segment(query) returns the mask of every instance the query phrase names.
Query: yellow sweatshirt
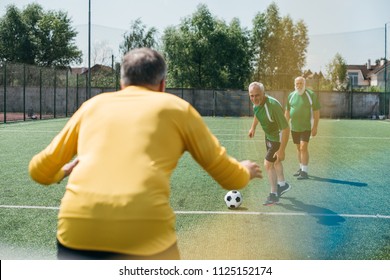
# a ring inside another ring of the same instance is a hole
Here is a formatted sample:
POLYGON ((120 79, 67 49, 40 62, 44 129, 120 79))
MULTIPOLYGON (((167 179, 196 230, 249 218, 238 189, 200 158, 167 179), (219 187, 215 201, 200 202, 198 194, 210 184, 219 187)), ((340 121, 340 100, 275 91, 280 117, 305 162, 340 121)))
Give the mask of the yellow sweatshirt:
POLYGON ((29 165, 30 176, 37 182, 48 185, 59 181, 63 176, 62 166, 77 155, 79 162, 69 177, 65 193, 60 205, 57 238, 65 246, 76 249, 99 250, 138 255, 152 255, 163 251, 176 242, 175 223, 175 215, 169 203, 170 189, 170 177, 182 154, 186 151, 225 189, 241 189, 249 182, 249 172, 233 158, 227 155, 226 151, 211 133, 196 110, 187 102, 171 94, 151 91, 143 87, 130 86, 120 91, 101 94, 85 102, 70 119, 62 130, 44 150, 33 157, 29 165))

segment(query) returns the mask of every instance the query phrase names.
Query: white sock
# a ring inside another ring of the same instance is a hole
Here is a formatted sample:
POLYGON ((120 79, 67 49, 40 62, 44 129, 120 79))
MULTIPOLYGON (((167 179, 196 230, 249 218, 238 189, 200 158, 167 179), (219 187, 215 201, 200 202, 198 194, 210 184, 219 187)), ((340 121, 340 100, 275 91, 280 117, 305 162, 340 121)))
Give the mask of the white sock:
POLYGON ((286 182, 287 181, 281 181, 277 183, 280 184, 278 185, 282 187, 285 186, 286 182))
POLYGON ((308 171, 308 166, 306 165, 302 165, 301 170, 307 173, 308 171))

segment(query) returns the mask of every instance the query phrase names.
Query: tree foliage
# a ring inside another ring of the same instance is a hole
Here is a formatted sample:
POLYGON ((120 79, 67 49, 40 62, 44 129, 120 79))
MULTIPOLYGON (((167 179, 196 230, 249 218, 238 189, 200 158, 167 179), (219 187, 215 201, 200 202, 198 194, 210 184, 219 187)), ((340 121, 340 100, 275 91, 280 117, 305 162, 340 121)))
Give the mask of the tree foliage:
MULTIPOLYGON (((31 64, 35 63, 35 55, 36 49, 33 43, 31 36, 29 34, 29 29, 27 23, 24 19, 23 13, 21 13, 14 5, 10 5, 7 9, 6 15, 0 19, 0 59, 15 62, 23 62, 31 64)), ((37 13, 41 12, 37 9, 35 9, 37 13)))
POLYGON ((248 32, 241 27, 238 19, 233 19, 231 23, 227 24, 211 14, 206 5, 200 4, 195 12, 192 16, 184 18, 178 27, 169 27, 165 30, 162 38, 163 42, 163 51, 168 62, 168 85, 173 87, 178 86, 202 88, 242 88, 248 80, 250 73, 250 53, 248 32))
POLYGON ((275 3, 271 3, 265 12, 259 12, 255 17, 253 21, 252 38, 253 61, 252 62, 254 70, 253 73, 253 79, 263 82, 267 87, 278 88, 289 88, 293 83, 294 78, 302 73, 302 68, 305 64, 307 48, 309 42, 308 38, 306 25, 301 20, 294 24, 293 20, 288 15, 282 18, 279 14, 279 9, 275 3))
MULTIPOLYGON (((167 86, 172 87, 243 89, 253 80, 261 81, 270 89, 284 89, 291 88, 295 77, 301 74, 306 61, 307 46, 309 42, 305 23, 301 20, 294 22, 290 16, 281 17, 276 3, 271 3, 266 10, 255 15, 252 29, 243 28, 236 17, 228 23, 214 16, 205 4, 200 4, 192 15, 182 19, 179 25, 165 28, 160 44, 156 27, 147 28, 139 18, 131 22, 129 30, 123 34, 123 41, 118 48, 122 56, 133 48, 146 47, 162 50, 168 65, 167 86)), ((39 4, 30 4, 22 12, 13 5, 8 6, 5 16, 0 19, 0 61, 19 62, 44 66, 64 66, 81 63, 82 54, 73 43, 76 34, 66 13, 53 11, 45 12, 39 4)), ((93 54, 95 63, 99 58, 103 64, 108 64, 110 50, 102 45, 93 54)), ((113 60, 111 55, 111 65, 113 60)))
POLYGON ((45 12, 39 4, 30 4, 22 11, 18 10, 15 5, 8 6, 5 16, 0 19, 0 60, 7 61, 18 62, 43 66, 68 66, 72 63, 80 63, 82 54, 75 44, 75 39, 77 32, 71 26, 71 21, 66 12, 58 11, 60 12, 52 11, 45 12))
POLYGON ((158 46, 157 41, 157 29, 154 27, 147 29, 146 25, 143 24, 140 17, 131 23, 130 30, 123 35, 123 41, 120 46, 120 50, 122 55, 126 54, 129 51, 136 48, 146 47, 151 48, 155 48, 158 46))
POLYGON ((336 53, 336 54, 332 61, 326 66, 327 68, 327 74, 332 85, 335 90, 340 91, 346 90, 347 86, 347 68, 345 59, 338 53, 336 53))

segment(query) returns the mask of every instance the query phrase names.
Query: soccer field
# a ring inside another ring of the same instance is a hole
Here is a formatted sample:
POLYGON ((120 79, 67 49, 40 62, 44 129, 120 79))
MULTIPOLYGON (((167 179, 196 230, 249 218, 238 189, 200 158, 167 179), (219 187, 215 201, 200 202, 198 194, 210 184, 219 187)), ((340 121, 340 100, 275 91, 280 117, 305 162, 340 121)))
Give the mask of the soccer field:
MULTIPOLYGON (((390 122, 367 120, 339 120, 321 119, 317 136, 311 139, 310 146, 309 180, 298 181, 292 175, 298 168, 295 147, 290 139, 286 152, 284 167, 287 180, 293 188, 281 198, 279 205, 269 206, 262 205, 270 190, 265 172, 263 168, 264 179, 252 181, 248 187, 242 190, 243 203, 239 209, 231 210, 225 206, 224 197, 227 191, 222 189, 186 152, 172 176, 171 202, 177 216, 177 231, 182 258, 186 260, 222 260, 226 259, 255 260, 263 259, 278 260, 370 260, 390 260, 390 211, 389 194, 390 122)), ((55 236, 58 208, 67 182, 46 187, 38 185, 29 178, 27 167, 32 156, 44 148, 64 125, 67 119, 50 120, 7 124, 0 124, 0 145, 1 149, 0 176, 0 259, 55 259, 55 236)), ((255 160, 262 165, 265 152, 264 135, 259 125, 254 140, 247 137, 252 118, 210 118, 204 120, 229 153, 240 160, 247 159, 255 160)))

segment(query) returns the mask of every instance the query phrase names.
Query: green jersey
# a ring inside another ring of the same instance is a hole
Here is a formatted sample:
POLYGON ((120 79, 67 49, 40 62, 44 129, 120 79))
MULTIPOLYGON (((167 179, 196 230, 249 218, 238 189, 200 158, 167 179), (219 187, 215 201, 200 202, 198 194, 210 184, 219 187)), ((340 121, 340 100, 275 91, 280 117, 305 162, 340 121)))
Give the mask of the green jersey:
POLYGON ((301 95, 296 91, 291 92, 288 97, 286 108, 286 110, 290 112, 291 130, 297 132, 310 131, 312 127, 313 111, 316 111, 320 109, 320 104, 317 95, 312 91, 306 89, 304 93, 301 95))
POLYGON ((274 98, 266 95, 266 100, 264 104, 257 106, 253 106, 255 116, 260 123, 264 131, 266 138, 267 139, 274 142, 280 142, 280 131, 288 127, 288 123, 284 115, 283 109, 280 103, 274 98))

